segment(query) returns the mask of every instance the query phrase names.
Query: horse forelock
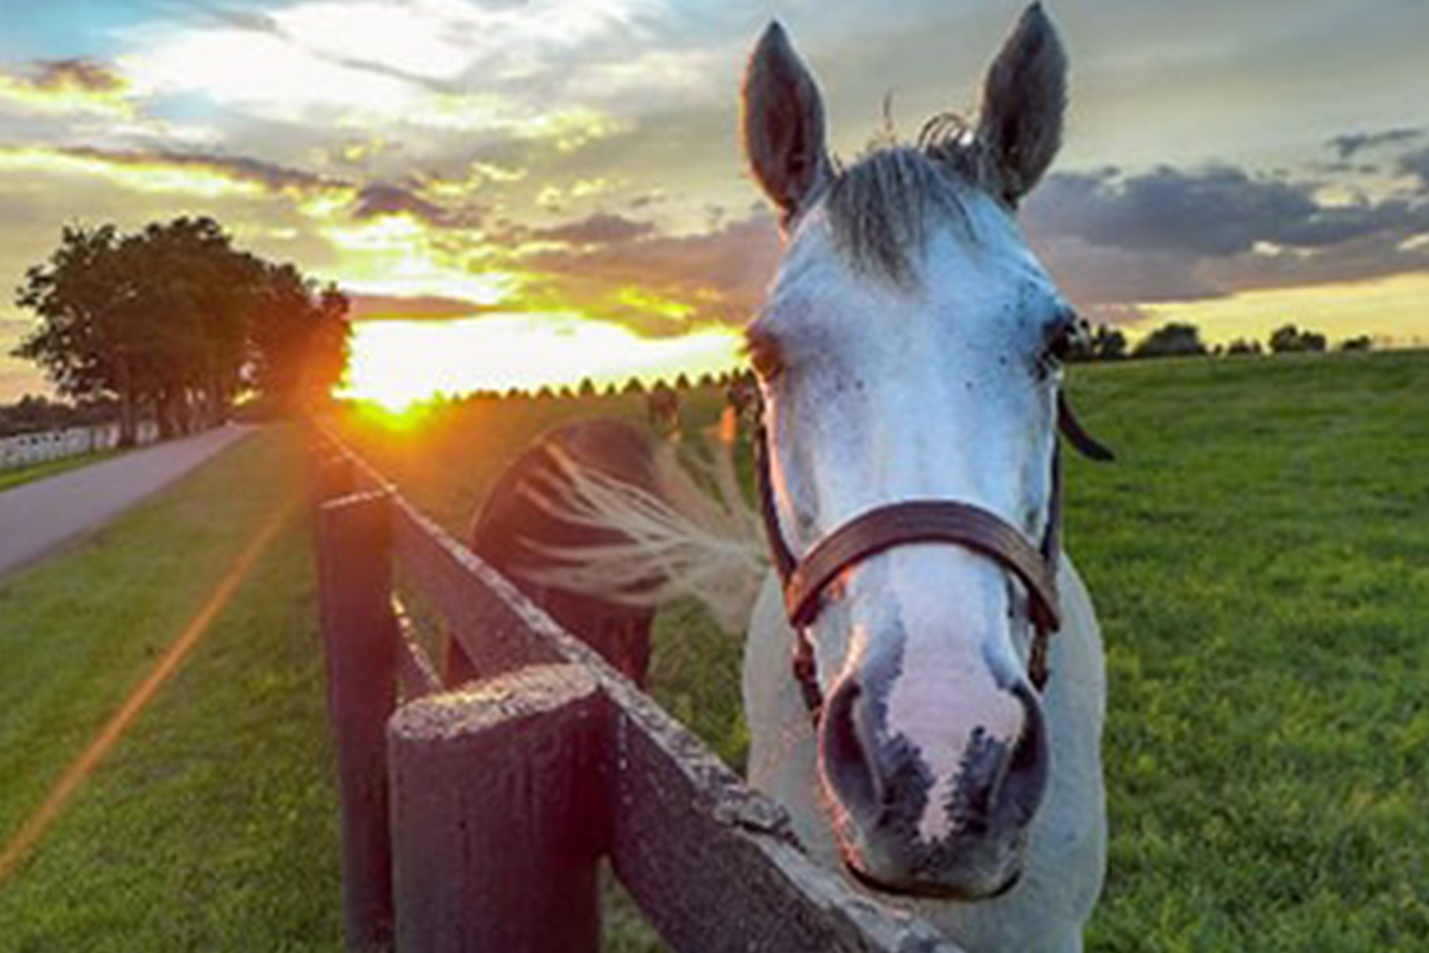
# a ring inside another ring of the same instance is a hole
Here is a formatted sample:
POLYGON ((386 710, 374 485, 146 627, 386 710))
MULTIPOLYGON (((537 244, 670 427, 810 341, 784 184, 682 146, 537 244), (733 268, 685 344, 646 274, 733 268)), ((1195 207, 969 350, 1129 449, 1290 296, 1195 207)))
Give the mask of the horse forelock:
POLYGON ((976 239, 967 203, 971 190, 987 191, 984 153, 956 116, 938 116, 926 124, 915 145, 897 144, 881 146, 838 173, 828 188, 824 204, 835 246, 852 266, 906 288, 916 282, 915 260, 939 225, 950 224, 969 242, 976 239))

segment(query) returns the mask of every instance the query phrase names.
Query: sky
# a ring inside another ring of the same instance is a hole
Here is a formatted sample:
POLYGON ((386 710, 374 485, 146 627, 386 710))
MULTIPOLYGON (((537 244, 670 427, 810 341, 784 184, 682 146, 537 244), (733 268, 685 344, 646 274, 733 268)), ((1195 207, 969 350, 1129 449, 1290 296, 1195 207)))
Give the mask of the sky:
MULTIPOLYGON (((778 229, 745 170, 737 134, 739 82, 748 52, 765 24, 778 17, 820 80, 836 153, 854 157, 884 125, 885 101, 895 131, 908 138, 935 112, 975 113, 983 70, 1023 6, 1009 0, 780 0, 0 0, 0 351, 8 354, 34 319, 13 306, 12 289, 55 248, 62 224, 115 222, 127 230, 188 213, 214 215, 243 247, 342 286, 353 295, 360 361, 387 386, 461 388, 469 353, 473 381, 496 370, 523 384, 542 366, 615 378, 633 368, 713 365, 734 359, 735 329, 757 306, 778 261, 778 229)), ((1063 154, 1021 213, 1029 238, 1067 295, 1091 321, 1118 323, 1133 337, 1167 320, 1192 320, 1211 341, 1257 336, 1292 321, 1339 339, 1366 333, 1388 343, 1429 342, 1429 3, 1401 0, 1048 0, 1069 55, 1071 100, 1063 154)), ((0 401, 44 387, 37 370, 0 356, 0 401)))

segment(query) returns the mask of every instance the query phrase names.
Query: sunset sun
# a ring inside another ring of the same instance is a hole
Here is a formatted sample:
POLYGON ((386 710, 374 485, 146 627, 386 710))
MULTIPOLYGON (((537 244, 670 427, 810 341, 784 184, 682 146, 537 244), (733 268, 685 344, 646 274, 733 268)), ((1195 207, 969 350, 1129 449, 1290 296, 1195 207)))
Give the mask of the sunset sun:
POLYGON ((623 326, 559 313, 526 313, 441 321, 386 320, 361 322, 354 327, 348 380, 340 396, 377 403, 396 412, 437 394, 458 395, 479 391, 504 392, 513 388, 534 391, 542 387, 574 386, 587 379, 597 386, 621 385, 633 377, 648 383, 657 378, 722 372, 737 365, 741 338, 732 328, 712 328, 667 339, 642 338, 623 326))

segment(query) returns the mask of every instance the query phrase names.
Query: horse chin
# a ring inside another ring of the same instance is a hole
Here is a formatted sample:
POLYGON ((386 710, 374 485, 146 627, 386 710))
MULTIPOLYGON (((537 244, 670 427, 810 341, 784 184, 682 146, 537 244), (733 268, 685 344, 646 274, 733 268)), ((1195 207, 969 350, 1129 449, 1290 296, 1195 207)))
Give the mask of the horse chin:
POLYGON ((840 855, 846 871, 855 882, 873 892, 896 897, 947 900, 969 903, 992 900, 1013 890, 1022 879, 1027 841, 1026 831, 1020 831, 998 849, 987 850, 992 844, 979 844, 951 859, 944 856, 938 864, 930 863, 931 857, 892 859, 880 852, 858 850, 840 838, 840 855))
POLYGON ((975 902, 995 899, 1006 894, 1016 887, 1022 876, 1021 868, 1014 869, 1000 882, 986 888, 981 884, 950 884, 936 881, 911 880, 894 883, 885 882, 865 871, 845 855, 843 859, 845 868, 853 880, 870 891, 897 897, 975 902))

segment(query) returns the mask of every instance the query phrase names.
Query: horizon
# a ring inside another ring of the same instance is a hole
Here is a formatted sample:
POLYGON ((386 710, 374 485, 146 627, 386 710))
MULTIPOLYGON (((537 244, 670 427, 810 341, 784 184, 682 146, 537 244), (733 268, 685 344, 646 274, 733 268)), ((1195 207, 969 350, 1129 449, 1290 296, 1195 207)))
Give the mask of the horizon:
MULTIPOLYGON (((554 388, 668 360, 671 378, 704 334, 708 361, 732 359, 708 340, 734 335, 759 303, 778 257, 777 227, 743 168, 735 125, 740 71, 763 24, 778 16, 817 75, 828 104, 834 151, 852 157, 878 131, 884 98, 906 138, 933 112, 973 108, 982 72, 1024 4, 973 0, 870 11, 854 3, 700 5, 659 0, 549 0, 510 8, 457 0, 251 0, 222 4, 79 1, 12 12, 0 47, 0 273, 14 286, 56 247, 62 222, 115 223, 127 230, 181 215, 213 215, 243 246, 346 289, 358 338, 386 350, 355 351, 355 362, 386 363, 382 387, 408 387, 438 360, 457 384, 469 354, 472 391, 512 368, 491 368, 489 348, 499 345, 513 367, 552 344, 543 315, 564 314, 566 339, 587 343, 588 363, 549 368, 554 388), (400 360, 392 329, 407 321, 415 329, 400 360), (419 349, 442 326, 459 348, 419 349), (524 315, 529 337, 510 338, 511 317, 524 315)), ((1429 66, 1413 39, 1429 32, 1429 6, 1409 0, 1213 3, 1157 11, 1115 0, 1049 4, 1071 59, 1071 108, 1064 152, 1021 216, 1032 244, 1082 314, 1136 339, 1165 322, 1195 323, 1209 344, 1256 338, 1291 322, 1339 341, 1362 335, 1410 347, 1429 338, 1429 110, 1413 92, 1429 85, 1429 66)), ((50 390, 35 368, 7 355, 34 320, 6 298, 0 308, 0 402, 50 390)))

